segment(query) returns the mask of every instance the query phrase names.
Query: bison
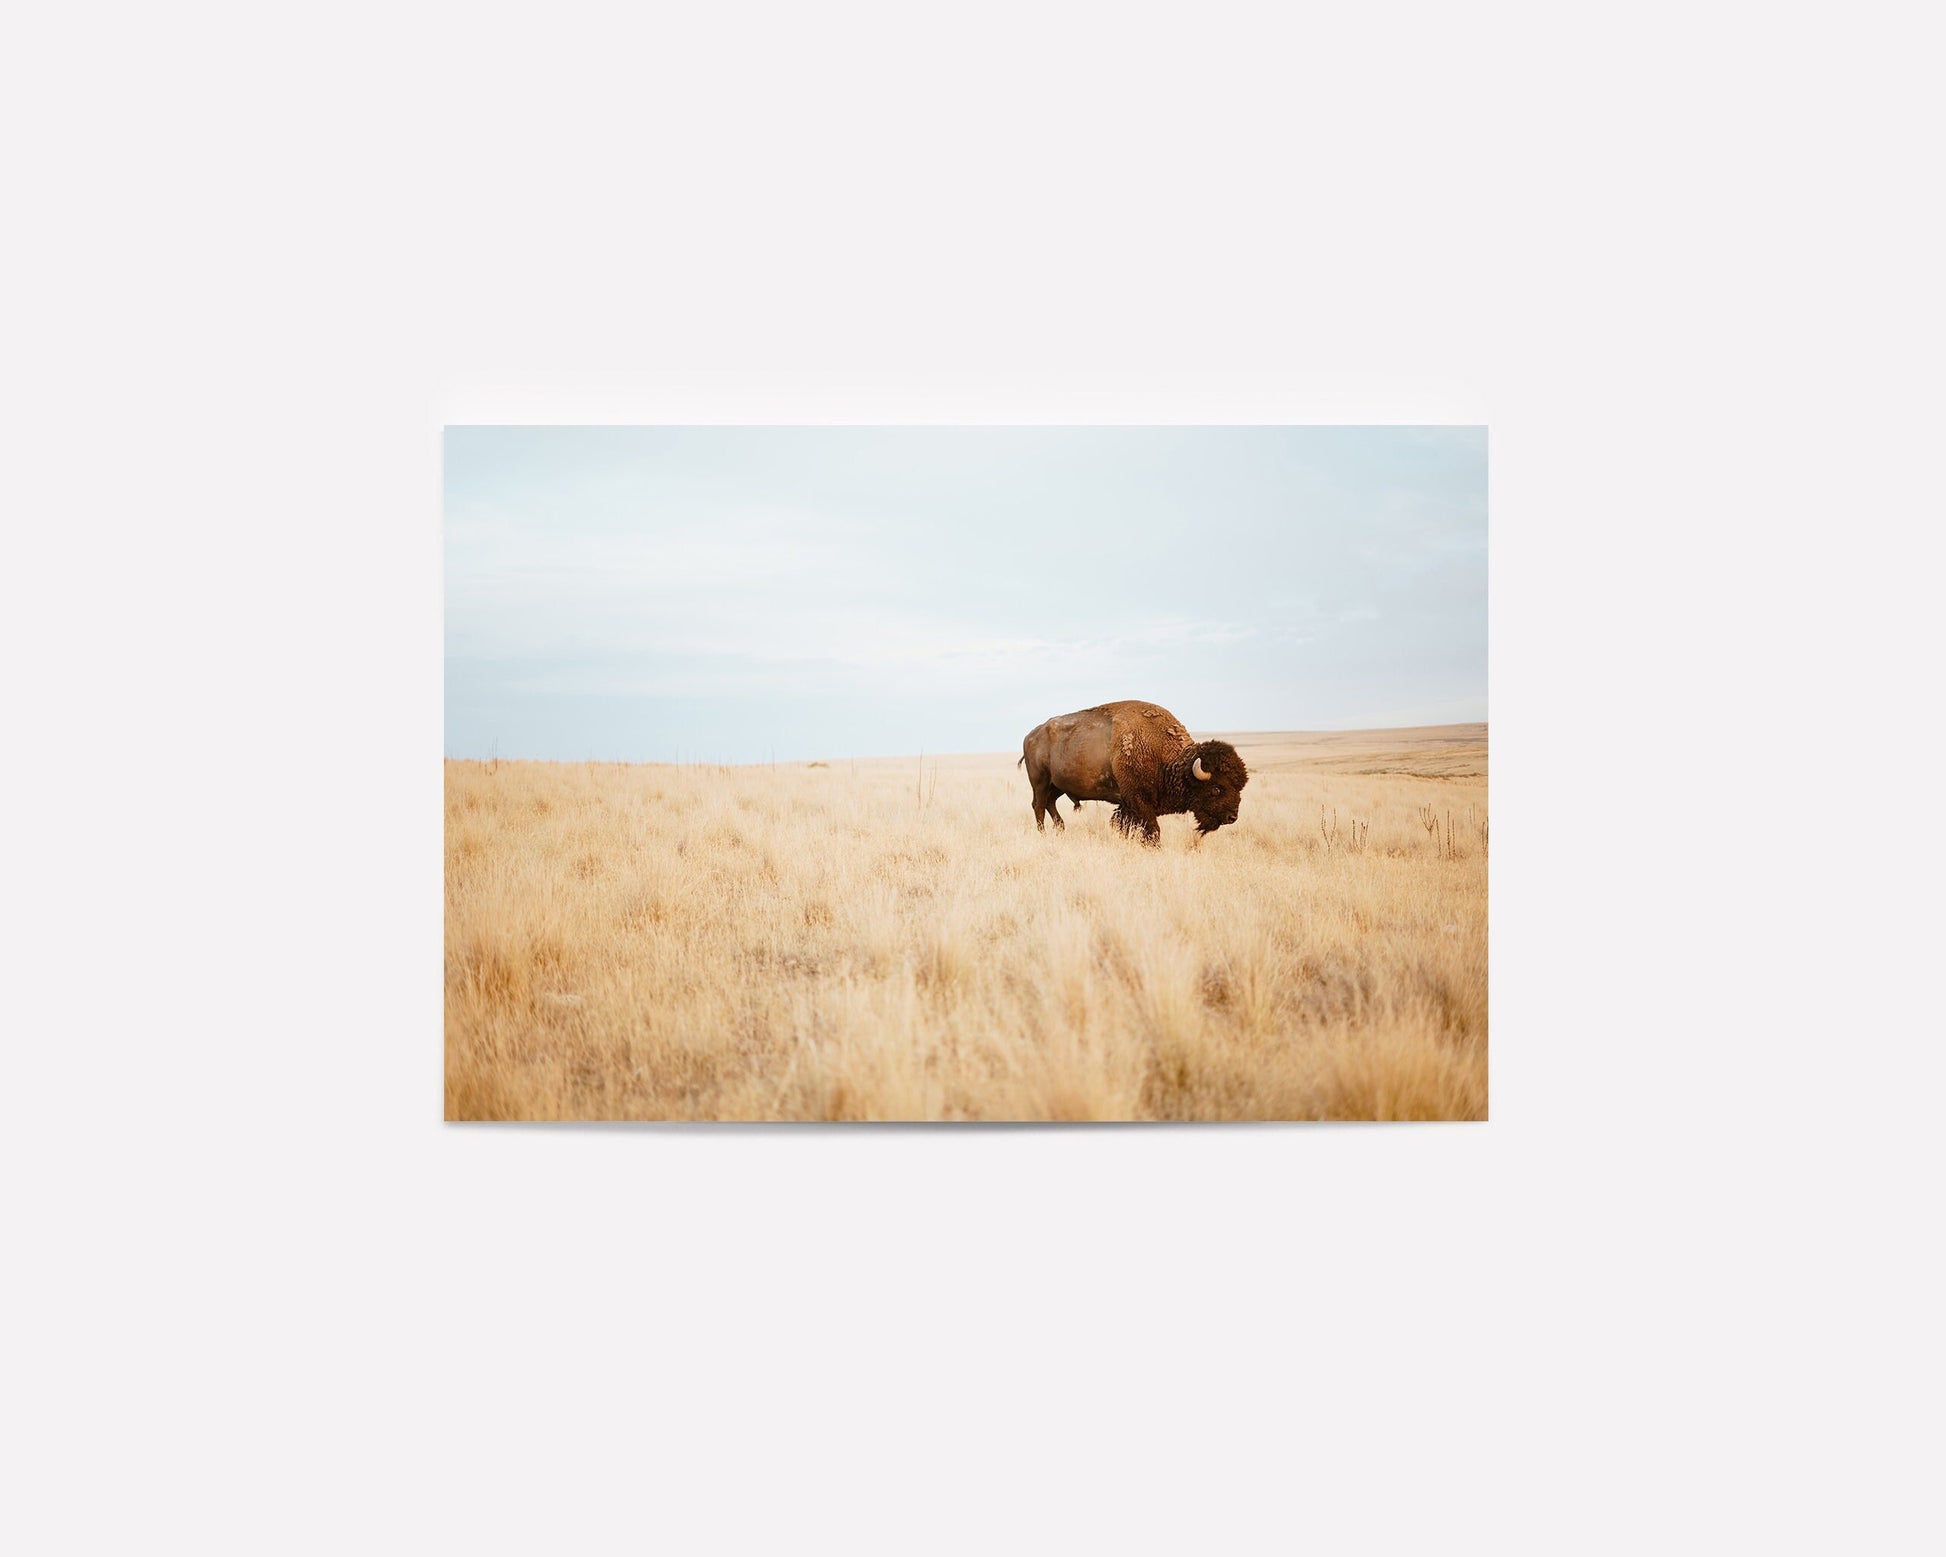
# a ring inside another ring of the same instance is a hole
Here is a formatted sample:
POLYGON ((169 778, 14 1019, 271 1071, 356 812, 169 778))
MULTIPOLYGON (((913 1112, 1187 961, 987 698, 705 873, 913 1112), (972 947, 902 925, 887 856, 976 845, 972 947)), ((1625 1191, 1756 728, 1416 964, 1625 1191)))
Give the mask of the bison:
POLYGON ((1044 817, 1052 814, 1057 830, 1065 826, 1055 803, 1064 793, 1078 805, 1085 800, 1115 801, 1114 824, 1125 834, 1139 827, 1145 844, 1160 843, 1159 815, 1194 813, 1200 835, 1237 821, 1241 792, 1249 775, 1234 747, 1222 741, 1195 742, 1175 717, 1155 704, 1124 700, 1050 718, 1025 736, 1021 761, 1030 780, 1037 829, 1044 829, 1044 817))

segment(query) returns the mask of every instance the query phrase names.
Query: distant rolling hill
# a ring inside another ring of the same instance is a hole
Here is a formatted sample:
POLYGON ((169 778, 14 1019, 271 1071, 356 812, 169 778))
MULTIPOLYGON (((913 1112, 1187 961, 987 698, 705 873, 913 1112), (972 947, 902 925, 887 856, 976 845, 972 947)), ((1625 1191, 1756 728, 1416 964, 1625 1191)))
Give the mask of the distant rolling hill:
POLYGON ((1486 777, 1488 769, 1488 726, 1480 723, 1351 731, 1307 732, 1197 732, 1199 738, 1221 738, 1235 746, 1253 772, 1327 772, 1349 774, 1395 774, 1439 778, 1486 777))
MULTIPOLYGON (((1489 728, 1483 723, 1346 731, 1231 732, 1192 730, 1197 739, 1220 738, 1234 744, 1252 772, 1331 773, 1348 775, 1387 774, 1433 778, 1486 778, 1489 728)), ((924 766, 948 772, 988 770, 997 764, 1011 769, 1020 754, 1018 747, 1004 753, 926 753, 924 766)), ((824 759, 825 764, 858 770, 909 769, 922 760, 918 753, 904 755, 824 759)))

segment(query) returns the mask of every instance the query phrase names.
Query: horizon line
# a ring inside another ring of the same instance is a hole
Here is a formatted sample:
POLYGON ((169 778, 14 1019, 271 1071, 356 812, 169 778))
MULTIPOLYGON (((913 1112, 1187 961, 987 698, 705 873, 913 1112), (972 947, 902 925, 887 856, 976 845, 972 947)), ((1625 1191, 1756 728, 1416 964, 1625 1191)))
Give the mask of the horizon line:
MULTIPOLYGON (((813 757, 726 760, 710 757, 661 759, 533 757, 511 756, 495 753, 484 756, 459 756, 446 752, 442 761, 517 762, 635 766, 719 767, 773 767, 779 764, 802 765, 809 762, 874 761, 903 759, 1007 756, 1007 749, 937 751, 932 753, 922 749, 891 752, 821 754, 813 757)), ((1430 723, 1267 729, 1236 729, 1205 732, 1198 739, 1262 736, 1296 736, 1346 734, 1383 734, 1414 730, 1445 730, 1489 726, 1488 719, 1430 723)))

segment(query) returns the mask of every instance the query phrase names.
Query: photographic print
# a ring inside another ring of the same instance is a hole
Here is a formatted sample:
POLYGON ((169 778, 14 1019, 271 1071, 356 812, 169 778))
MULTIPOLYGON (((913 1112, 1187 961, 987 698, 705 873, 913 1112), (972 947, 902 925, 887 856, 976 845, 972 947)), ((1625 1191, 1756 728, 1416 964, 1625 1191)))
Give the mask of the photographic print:
POLYGON ((1488 1097, 1487 434, 1462 426, 631 427, 464 426, 445 431, 445 1113, 448 1120, 959 1121, 1482 1120, 1488 1097))

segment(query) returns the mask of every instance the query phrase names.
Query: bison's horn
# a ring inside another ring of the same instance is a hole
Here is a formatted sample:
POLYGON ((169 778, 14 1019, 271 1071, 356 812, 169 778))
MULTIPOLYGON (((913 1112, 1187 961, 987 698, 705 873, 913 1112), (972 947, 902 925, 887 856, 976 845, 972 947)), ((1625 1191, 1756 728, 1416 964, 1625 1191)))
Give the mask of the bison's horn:
POLYGON ((1211 774, 1206 770, 1199 755, 1195 760, 1192 767, 1193 776, 1199 781, 1207 782, 1211 778, 1211 774))

